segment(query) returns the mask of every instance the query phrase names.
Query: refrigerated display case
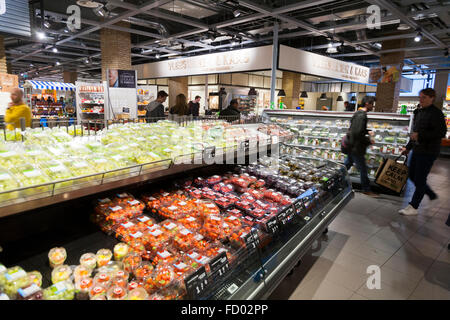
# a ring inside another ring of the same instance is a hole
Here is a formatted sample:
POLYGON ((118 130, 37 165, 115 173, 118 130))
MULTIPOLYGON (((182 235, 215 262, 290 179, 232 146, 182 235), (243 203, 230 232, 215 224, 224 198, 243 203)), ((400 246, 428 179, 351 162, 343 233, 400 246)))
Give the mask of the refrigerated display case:
MULTIPOLYGON (((283 146, 285 152, 310 156, 316 158, 327 159, 344 163, 345 156, 340 149, 341 140, 350 126, 350 121, 353 114, 341 112, 321 112, 293 110, 265 110, 262 115, 265 123, 275 123, 289 130, 294 134, 294 138, 283 146)), ((375 144, 368 147, 366 157, 369 173, 369 179, 373 182, 378 168, 384 158, 398 158, 401 152, 401 148, 407 144, 410 130, 412 117, 408 115, 404 115, 385 113, 368 113, 368 129, 375 132, 375 144)), ((356 168, 352 167, 349 174, 353 177, 358 177, 359 173, 356 168)), ((357 178, 352 181, 359 181, 357 178)))
MULTIPOLYGON (((4 231, 2 261, 7 267, 20 266, 26 271, 37 269, 43 274, 42 287, 45 299, 72 299, 82 293, 78 288, 89 286, 89 281, 83 286, 80 281, 51 283, 52 270, 48 264, 48 252, 54 247, 66 247, 63 264, 71 267, 81 263, 80 256, 90 252, 96 257, 98 265, 90 279, 112 283, 112 273, 127 265, 127 272, 149 273, 145 281, 129 279, 127 290, 143 287, 152 299, 256 299, 267 298, 277 285, 301 258, 316 239, 320 237, 340 210, 353 196, 348 175, 344 167, 336 162, 282 154, 279 159, 261 155, 261 148, 249 149, 249 141, 242 141, 238 148, 245 152, 247 164, 255 151, 256 164, 228 165, 204 163, 198 165, 178 164, 173 159, 168 167, 132 177, 113 179, 109 185, 102 184, 60 194, 58 201, 52 202, 46 198, 30 207, 28 203, 8 208, 8 218, 3 218, 0 228, 14 230, 13 234, 4 231), (132 255, 125 255, 122 262, 114 261, 98 264, 103 251, 110 253, 120 241, 128 242, 132 255), (43 238, 39 231, 41 222, 49 229, 43 238), (24 234, 27 217, 35 224, 24 234), (138 269, 141 259, 154 263, 138 269), (195 188, 202 192, 201 199, 197 201, 195 188), (200 219, 202 223, 196 225, 191 219, 200 219), (12 242, 5 241, 8 236, 16 239, 12 242), (194 211, 186 211, 191 204, 194 211), (46 241, 29 241, 38 238, 46 241), (220 229, 214 227, 218 220, 220 229), (169 244, 160 248, 157 244, 169 244), (143 203, 147 208, 143 212, 143 203), (182 230, 192 228, 189 232, 182 230)), ((259 145, 270 145, 268 152, 276 151, 278 139, 259 140, 259 145)), ((91 298, 106 297, 108 290, 95 290, 93 284, 91 298)), ((233 153, 235 159, 239 156, 233 153)))

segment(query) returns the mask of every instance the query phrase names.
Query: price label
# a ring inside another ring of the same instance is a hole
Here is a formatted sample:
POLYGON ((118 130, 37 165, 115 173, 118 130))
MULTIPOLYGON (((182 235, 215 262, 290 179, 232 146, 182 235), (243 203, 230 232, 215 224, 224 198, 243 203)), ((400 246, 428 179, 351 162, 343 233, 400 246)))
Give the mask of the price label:
POLYGON ((251 250, 249 251, 256 249, 259 245, 260 242, 259 239, 258 235, 255 233, 254 235, 250 230, 250 232, 241 236, 243 239, 248 250, 251 250))
POLYGON ((277 232, 279 228, 277 217, 278 216, 274 216, 274 217, 267 221, 266 224, 266 229, 269 233, 273 234, 277 233, 277 232))
POLYGON ((137 200, 132 200, 134 201, 128 201, 128 203, 132 206, 138 205, 141 203, 137 200))
POLYGON ((206 290, 208 288, 209 284, 205 267, 203 266, 199 268, 199 269, 189 276, 185 278, 185 285, 188 296, 192 299, 196 299, 202 296, 202 295, 206 290))
POLYGON ((304 206, 303 201, 300 199, 294 203, 294 207, 296 211, 297 214, 301 214, 301 212, 305 209, 304 206))
POLYGON ((287 222, 287 210, 282 210, 277 216, 278 221, 280 225, 285 225, 287 222))
POLYGON ((230 270, 229 263, 227 257, 226 252, 222 252, 210 261, 209 265, 212 274, 217 273, 218 273, 219 276, 223 276, 226 272, 230 270))
POLYGON ((150 220, 150 218, 146 216, 144 216, 140 218, 137 219, 141 222, 145 222, 149 220, 150 220))

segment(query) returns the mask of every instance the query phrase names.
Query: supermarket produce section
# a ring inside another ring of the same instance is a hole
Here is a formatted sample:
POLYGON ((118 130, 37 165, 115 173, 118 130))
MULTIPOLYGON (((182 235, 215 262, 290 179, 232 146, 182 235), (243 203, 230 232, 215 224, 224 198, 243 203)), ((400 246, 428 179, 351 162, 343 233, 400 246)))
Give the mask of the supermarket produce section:
POLYGON ((282 153, 279 158, 260 154, 257 162, 251 162, 247 142, 252 140, 264 145, 287 138, 290 134, 278 126, 261 124, 251 127, 231 126, 223 122, 199 122, 182 126, 166 120, 151 124, 128 124, 111 127, 95 136, 74 136, 77 128, 71 132, 56 128, 52 130, 30 130, 24 134, 24 142, 3 141, 1 163, 3 180, 1 197, 4 208, 16 206, 26 199, 55 197, 59 193, 68 195, 73 190, 98 186, 98 176, 117 184, 117 188, 101 189, 95 192, 2 218, 2 243, 4 250, 0 256, 4 265, 0 265, 0 294, 2 299, 51 300, 76 300, 249 299, 266 298, 293 267, 353 195, 348 174, 343 166, 336 162, 282 153), (169 170, 178 166, 177 158, 189 156, 213 147, 216 154, 221 149, 237 150, 242 146, 247 149, 245 164, 203 164, 188 171, 169 170), (126 180, 131 176, 141 176, 144 164, 148 166, 149 174, 167 172, 150 181, 126 180), (34 233, 22 235, 5 230, 13 225, 33 229, 34 233), (49 221, 53 225, 40 233, 39 229, 49 221), (15 184, 3 183, 7 179, 15 184), (167 168, 160 165, 166 161, 167 168))

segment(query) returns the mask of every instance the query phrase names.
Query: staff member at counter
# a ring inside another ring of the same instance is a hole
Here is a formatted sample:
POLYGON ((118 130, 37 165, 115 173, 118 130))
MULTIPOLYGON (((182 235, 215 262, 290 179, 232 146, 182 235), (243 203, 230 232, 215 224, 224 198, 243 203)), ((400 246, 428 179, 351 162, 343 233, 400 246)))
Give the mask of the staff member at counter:
POLYGON ((11 92, 11 100, 6 111, 4 120, 7 125, 6 128, 10 130, 14 130, 16 128, 21 128, 20 121, 21 118, 24 118, 26 127, 31 127, 31 117, 32 119, 31 109, 24 103, 23 98, 23 92, 18 88, 14 88, 11 92))

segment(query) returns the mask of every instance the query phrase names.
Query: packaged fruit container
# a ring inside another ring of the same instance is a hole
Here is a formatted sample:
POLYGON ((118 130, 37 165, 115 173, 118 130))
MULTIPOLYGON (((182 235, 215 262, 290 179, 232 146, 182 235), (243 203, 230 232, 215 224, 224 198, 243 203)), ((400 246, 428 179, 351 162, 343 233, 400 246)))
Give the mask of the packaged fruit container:
POLYGON ((112 257, 113 254, 112 254, 111 250, 107 249, 100 249, 99 251, 98 249, 96 256, 97 266, 100 267, 105 266, 111 261, 112 257))
POLYGON ((113 250, 114 252, 114 260, 119 261, 120 261, 128 254, 129 250, 129 246, 125 243, 119 243, 115 245, 113 250))
POLYGON ((63 264, 65 261, 67 257, 67 254, 65 248, 59 247, 55 247, 57 248, 52 248, 49 252, 48 256, 50 265, 53 269, 54 268, 63 264))
POLYGON ((95 268, 97 264, 97 258, 95 254, 93 253, 84 253, 80 258, 80 265, 85 267, 91 270, 95 269, 95 268))
POLYGON ((75 296, 75 288, 71 281, 63 281, 55 284, 45 289, 44 288, 43 295, 45 300, 73 300, 75 296))
POLYGON ((199 230, 202 226, 202 225, 199 219, 193 216, 188 215, 183 218, 179 219, 178 222, 179 223, 186 228, 191 231, 195 232, 199 230))
POLYGON ((179 224, 172 220, 169 219, 165 220, 159 224, 161 228, 162 231, 167 234, 171 237, 175 236, 178 232, 180 228, 179 224))
POLYGON ((223 230, 223 220, 221 216, 219 215, 209 215, 205 218, 204 223, 202 229, 201 228, 199 232, 206 238, 210 240, 216 240, 221 239, 224 237, 223 230))
POLYGON ((16 266, 6 269, 0 276, 0 283, 3 284, 3 290, 12 300, 16 297, 18 289, 25 287, 31 284, 31 280, 25 271, 20 266, 16 266))
POLYGON ((54 268, 51 275, 53 285, 54 284, 58 282, 69 280, 72 274, 72 269, 67 265, 61 265, 54 268))
POLYGON ((123 262, 123 266, 125 271, 129 273, 134 273, 134 270, 142 263, 142 259, 140 255, 131 253, 124 257, 123 262))
POLYGON ((171 242, 173 247, 178 250, 186 252, 192 248, 194 239, 194 234, 189 230, 185 228, 181 228, 177 234, 174 237, 171 242))
POLYGON ((76 281, 83 278, 90 277, 92 273, 92 269, 82 265, 77 265, 79 266, 76 266, 73 272, 74 277, 75 281, 76 281))
POLYGON ((107 272, 101 271, 103 272, 98 272, 95 276, 93 280, 94 281, 94 285, 101 285, 107 287, 110 285, 111 279, 111 274, 107 272))
POLYGON ((107 294, 107 299, 110 300, 126 300, 127 296, 127 289, 121 286, 112 286, 108 289, 107 294))
POLYGON ((161 248, 156 250, 153 257, 152 262, 154 266, 156 266, 162 263, 171 263, 175 260, 177 255, 176 251, 172 249, 167 247, 168 248, 161 248))
POLYGON ((106 297, 106 293, 107 291, 106 287, 103 286, 99 284, 96 284, 90 289, 89 294, 90 300, 94 300, 99 298, 100 297, 106 297))
POLYGON ((42 286, 42 275, 40 272, 36 271, 32 271, 27 273, 28 279, 29 277, 30 284, 33 283, 40 287, 42 286))
POLYGON ((153 274, 154 267, 150 262, 144 261, 135 269, 133 273, 137 280, 140 281, 144 281, 153 274))
POLYGON ((169 264, 159 264, 155 269, 152 278, 157 289, 158 288, 159 289, 167 287, 175 278, 175 273, 172 266, 169 264))
POLYGON ((170 239, 170 236, 164 232, 162 231, 160 227, 155 227, 155 228, 147 230, 148 231, 144 232, 144 237, 147 249, 152 251, 156 251, 158 248, 163 247, 167 245, 170 239))
POLYGON ((20 300, 43 300, 43 292, 39 285, 33 284, 23 288, 19 288, 18 291, 17 299, 20 300))
POLYGON ((127 299, 128 300, 147 300, 149 296, 147 292, 144 288, 136 288, 128 292, 127 299))

